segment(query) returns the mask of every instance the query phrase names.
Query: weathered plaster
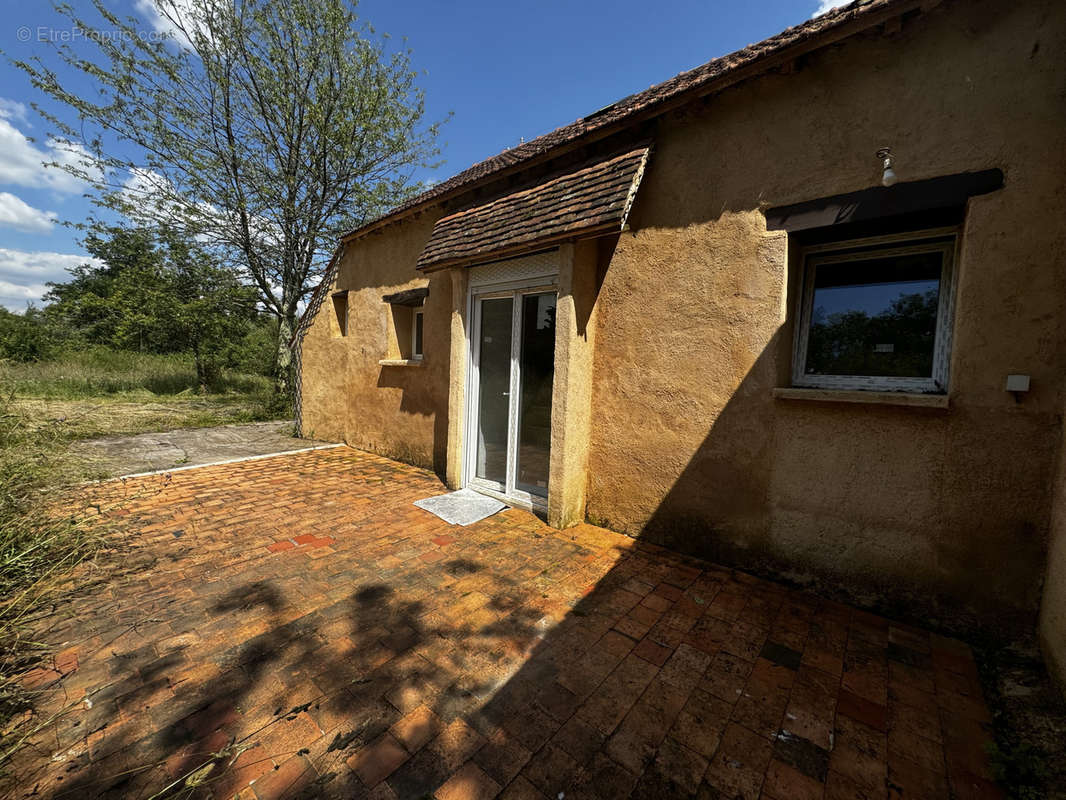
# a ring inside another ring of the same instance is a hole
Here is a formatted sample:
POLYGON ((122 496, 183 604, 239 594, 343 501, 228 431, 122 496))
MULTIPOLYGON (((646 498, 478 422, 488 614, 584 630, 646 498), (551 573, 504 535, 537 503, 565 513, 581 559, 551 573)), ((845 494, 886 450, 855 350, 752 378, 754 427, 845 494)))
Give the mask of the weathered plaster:
POLYGON ((450 370, 449 375, 446 472, 446 484, 455 490, 462 486, 465 423, 466 419, 466 392, 469 344, 468 337, 468 306, 469 270, 462 268, 454 268, 447 271, 451 290, 450 298, 449 331, 450 370))
POLYGON ((339 335, 331 304, 324 304, 308 329, 303 342, 302 421, 304 434, 335 440, 445 472, 451 349, 452 285, 447 272, 428 276, 417 274, 413 266, 434 222, 434 216, 424 214, 349 244, 341 255, 334 290, 348 290, 348 336, 339 335), (381 365, 380 360, 399 357, 403 351, 396 336, 410 336, 410 320, 397 332, 392 308, 381 300, 384 294, 429 285, 430 293, 424 304, 424 358, 416 365, 381 365))
MULTIPOLYGON (((811 54, 788 73, 756 78, 661 120, 653 132, 656 146, 630 218, 631 227, 604 256, 585 341, 574 335, 579 293, 561 302, 567 337, 559 370, 558 448, 552 457, 566 479, 552 490, 553 520, 566 525, 585 508, 590 519, 638 536, 741 565, 842 586, 874 603, 906 603, 904 610, 1007 625, 1033 619, 1044 569, 1066 364, 1066 232, 1062 225, 1066 168, 1066 75, 1059 56, 1066 48, 1066 8, 1051 0, 1010 4, 993 0, 947 0, 891 34, 878 31, 811 54), (789 385, 798 268, 786 234, 767 231, 761 209, 869 187, 879 179, 876 149, 891 145, 902 181, 993 167, 1005 171, 1005 188, 970 201, 961 240, 948 408, 920 408, 775 399, 773 389, 789 385), (1007 373, 1031 374, 1034 388, 1019 404, 1003 388, 1007 373), (591 399, 587 438, 580 416, 585 391, 591 399)), ((304 430, 435 468, 454 486, 460 478, 466 352, 464 271, 419 276, 413 269, 436 216, 428 214, 396 222, 347 246, 336 285, 349 290, 350 336, 334 337, 323 309, 304 341, 304 430), (380 367, 388 346, 387 310, 381 294, 428 284, 425 360, 420 367, 380 367)), ((1050 594, 1044 619, 1059 620, 1060 595, 1050 594)), ((1049 585, 1062 574, 1053 564, 1049 585)))
POLYGON ((1049 672, 1066 694, 1066 435, 1060 443, 1059 459, 1054 484, 1054 498, 1051 515, 1048 563, 1040 612, 1038 633, 1049 672))
POLYGON ((656 150, 630 220, 635 232, 622 235, 600 291, 588 495, 589 517, 626 532, 739 564, 841 583, 875 602, 911 603, 910 612, 973 610, 990 620, 1033 619, 1042 572, 1060 399, 1066 373, 1063 196, 1066 73, 1056 55, 1066 43, 1063 7, 1050 3, 946 3, 898 34, 853 41, 811 57, 795 75, 768 76, 714 98, 701 111, 664 121, 656 134, 656 150), (1007 173, 1005 189, 971 201, 962 238, 948 410, 798 402, 773 399, 773 388, 789 385, 796 270, 789 267, 784 235, 767 232, 760 208, 872 186, 879 176, 874 151, 891 144, 903 181, 996 166, 1007 173), (1019 405, 1003 388, 1006 374, 1032 374, 1034 390, 1019 405))
POLYGON ((585 517, 589 435, 591 430, 593 365, 595 322, 594 315, 600 251, 599 240, 587 240, 561 247, 556 322, 557 326, 551 421, 551 452, 548 509, 548 523, 554 527, 563 528, 583 522, 585 517))

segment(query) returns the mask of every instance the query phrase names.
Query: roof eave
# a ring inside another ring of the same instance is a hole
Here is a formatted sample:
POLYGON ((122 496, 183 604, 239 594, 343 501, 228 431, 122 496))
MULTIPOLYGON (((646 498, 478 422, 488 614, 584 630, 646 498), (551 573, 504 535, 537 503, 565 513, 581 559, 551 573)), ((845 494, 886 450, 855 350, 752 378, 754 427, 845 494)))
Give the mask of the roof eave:
POLYGON ((685 105, 776 68, 787 65, 802 56, 884 24, 912 11, 928 11, 942 0, 898 0, 847 18, 799 42, 788 44, 752 57, 750 61, 728 69, 723 73, 676 95, 664 99, 621 119, 592 129, 545 151, 505 166, 443 194, 429 198, 425 201, 381 217, 342 236, 339 242, 347 243, 401 220, 464 195, 477 188, 559 157, 578 148, 600 140, 626 129, 661 116, 685 105))
POLYGON ((520 255, 527 255, 556 247, 568 242, 599 237, 623 232, 624 227, 615 222, 608 224, 591 227, 575 231, 568 231, 555 236, 520 243, 507 247, 461 257, 436 261, 417 268, 420 273, 427 274, 455 267, 470 267, 520 255))

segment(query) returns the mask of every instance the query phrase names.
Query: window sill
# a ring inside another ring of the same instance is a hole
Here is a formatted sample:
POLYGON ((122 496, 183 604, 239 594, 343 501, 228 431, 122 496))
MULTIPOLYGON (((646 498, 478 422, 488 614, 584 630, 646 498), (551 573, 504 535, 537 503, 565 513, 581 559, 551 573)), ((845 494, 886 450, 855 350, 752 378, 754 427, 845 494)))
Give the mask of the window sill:
POLYGON ((931 394, 896 392, 857 390, 845 390, 789 387, 773 389, 774 399, 825 402, 902 406, 945 409, 949 407, 949 399, 947 394, 931 394))
POLYGON ((410 367, 423 365, 423 359, 419 358, 414 359, 383 359, 378 362, 380 366, 410 367))

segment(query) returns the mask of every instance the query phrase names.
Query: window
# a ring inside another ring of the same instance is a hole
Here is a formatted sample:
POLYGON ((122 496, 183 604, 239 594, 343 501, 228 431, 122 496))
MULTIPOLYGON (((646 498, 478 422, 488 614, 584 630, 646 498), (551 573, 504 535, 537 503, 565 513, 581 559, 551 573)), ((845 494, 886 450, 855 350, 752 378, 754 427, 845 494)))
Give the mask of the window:
POLYGON ((808 248, 804 253, 803 282, 792 384, 801 387, 942 393, 946 391, 953 305, 952 279, 955 231, 943 229, 899 236, 825 244, 808 248))
POLYGON ((348 293, 345 291, 336 292, 331 295, 335 313, 338 335, 343 336, 347 336, 348 306, 348 293))
POLYGON ((419 287, 384 295, 382 299, 389 307, 389 317, 390 323, 387 328, 387 346, 385 357, 380 363, 386 366, 419 366, 423 358, 424 328, 424 313, 423 306, 429 294, 429 287, 419 287))
POLYGON ((421 359, 423 355, 423 310, 416 310, 413 314, 412 343, 412 358, 417 359, 421 359))

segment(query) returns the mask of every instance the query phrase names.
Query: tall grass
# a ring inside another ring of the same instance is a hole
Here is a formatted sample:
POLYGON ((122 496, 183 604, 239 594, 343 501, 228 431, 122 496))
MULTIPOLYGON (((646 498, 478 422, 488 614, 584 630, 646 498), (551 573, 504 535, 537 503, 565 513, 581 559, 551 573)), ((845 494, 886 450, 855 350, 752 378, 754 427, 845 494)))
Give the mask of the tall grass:
POLYGON ((50 653, 31 636, 54 603, 70 588, 70 570, 93 556, 105 541, 99 520, 71 500, 74 484, 93 476, 92 466, 73 456, 68 444, 75 440, 98 435, 214 425, 283 417, 284 413, 271 402, 271 385, 266 377, 225 372, 206 395, 199 394, 195 365, 189 356, 140 354, 99 348, 69 354, 49 362, 15 363, 0 361, 0 771, 26 735, 27 725, 15 722, 15 717, 32 706, 32 694, 22 687, 19 678, 50 653))
MULTIPOLYGON (((30 635, 33 618, 57 595, 62 579, 71 569, 94 552, 101 540, 85 518, 58 512, 58 489, 83 476, 79 466, 66 457, 67 435, 61 424, 33 427, 13 405, 9 396, 0 396, 0 730, 6 730, 10 717, 30 706, 31 699, 18 683, 18 677, 42 657, 44 650, 30 635)), ((7 753, 6 741, 0 751, 7 753)))
MULTIPOLYGON (((77 399, 112 396, 123 394, 168 396, 195 392, 198 387, 195 365, 191 357, 185 354, 146 354, 98 347, 66 354, 52 361, 21 363, 8 362, 0 365, 0 382, 6 383, 18 396, 58 399, 77 399)), ((270 380, 263 376, 224 371, 216 384, 207 388, 214 394, 262 395, 270 391, 270 380)))

